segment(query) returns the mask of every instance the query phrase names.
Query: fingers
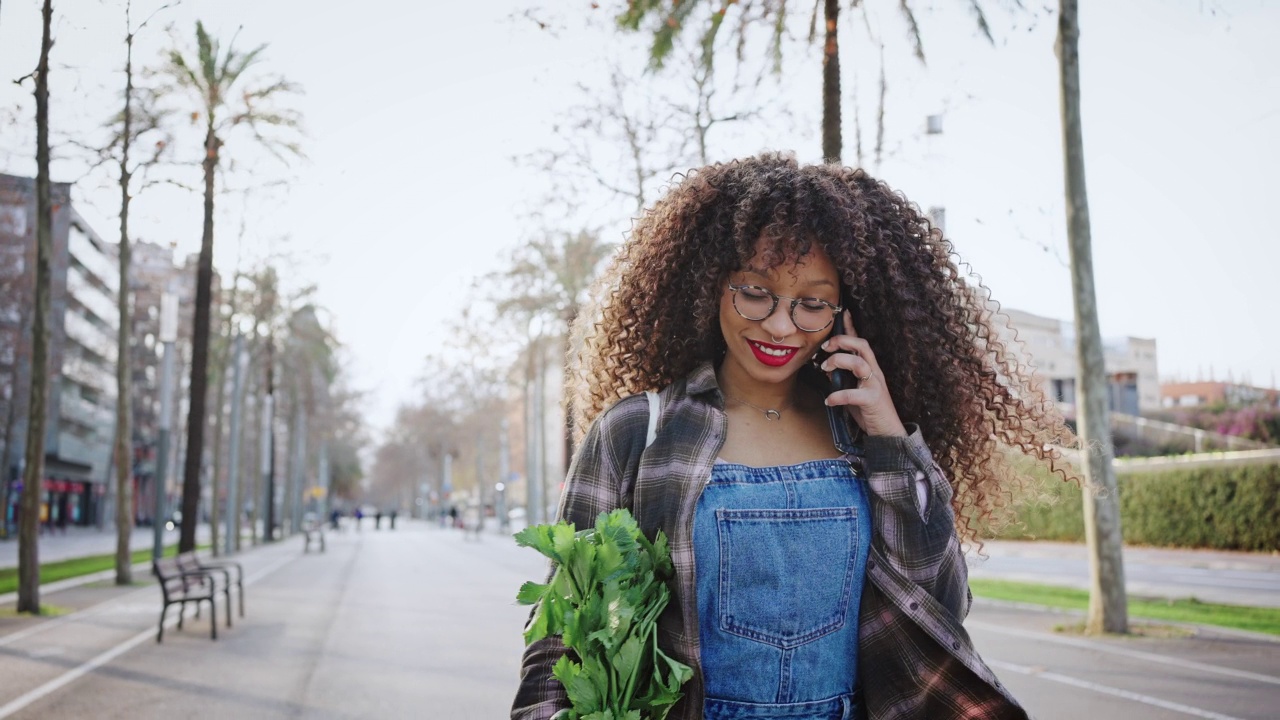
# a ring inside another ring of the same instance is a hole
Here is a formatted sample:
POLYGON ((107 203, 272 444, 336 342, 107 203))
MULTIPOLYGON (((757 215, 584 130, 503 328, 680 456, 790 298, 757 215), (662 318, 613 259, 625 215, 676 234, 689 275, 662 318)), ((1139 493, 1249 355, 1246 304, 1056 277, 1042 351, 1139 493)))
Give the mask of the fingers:
POLYGON ((859 336, 852 320, 852 315, 850 310, 846 309, 843 311, 845 334, 854 338, 859 338, 859 336))
POLYGON ((853 352, 837 352, 826 359, 821 365, 821 369, 826 372, 830 372, 836 369, 843 369, 851 371, 860 381, 871 378, 875 371, 875 366, 864 357, 853 352))
POLYGON ((868 342, 854 335, 832 335, 821 347, 828 352, 835 353, 854 353, 874 365, 875 357, 868 342))
POLYGON ((840 406, 845 405, 857 408, 864 408, 876 401, 876 393, 867 388, 860 387, 851 389, 833 392, 826 397, 825 404, 831 406, 840 406))

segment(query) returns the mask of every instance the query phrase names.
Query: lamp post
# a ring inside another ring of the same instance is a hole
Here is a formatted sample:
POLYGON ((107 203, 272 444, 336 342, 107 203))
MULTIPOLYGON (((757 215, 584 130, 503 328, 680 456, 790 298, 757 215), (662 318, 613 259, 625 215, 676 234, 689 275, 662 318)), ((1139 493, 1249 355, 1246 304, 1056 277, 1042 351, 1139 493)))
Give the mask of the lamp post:
POLYGON ((161 297, 159 337, 162 349, 161 409, 159 421, 159 432, 153 502, 153 561, 162 558, 164 548, 163 533, 165 527, 167 479, 169 460, 169 450, 173 413, 173 390, 175 371, 175 347, 177 336, 178 314, 178 296, 171 292, 164 292, 161 297))
POLYGON ((227 526, 224 549, 227 555, 239 549, 240 541, 239 477, 240 463, 241 421, 241 410, 243 399, 243 373, 246 360, 244 349, 244 339, 242 333, 237 333, 234 339, 233 350, 233 385, 230 424, 230 441, 227 503, 225 515, 227 526))

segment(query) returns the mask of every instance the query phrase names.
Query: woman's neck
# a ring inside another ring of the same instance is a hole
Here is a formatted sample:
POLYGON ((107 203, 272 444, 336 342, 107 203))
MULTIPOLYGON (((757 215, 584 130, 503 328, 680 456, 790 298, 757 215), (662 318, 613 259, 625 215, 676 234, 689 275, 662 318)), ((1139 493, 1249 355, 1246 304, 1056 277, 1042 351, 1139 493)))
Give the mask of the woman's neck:
POLYGON ((761 408, 780 410, 792 406, 798 373, 791 376, 782 382, 772 383, 755 380, 730 363, 722 362, 716 371, 717 383, 727 398, 761 408))

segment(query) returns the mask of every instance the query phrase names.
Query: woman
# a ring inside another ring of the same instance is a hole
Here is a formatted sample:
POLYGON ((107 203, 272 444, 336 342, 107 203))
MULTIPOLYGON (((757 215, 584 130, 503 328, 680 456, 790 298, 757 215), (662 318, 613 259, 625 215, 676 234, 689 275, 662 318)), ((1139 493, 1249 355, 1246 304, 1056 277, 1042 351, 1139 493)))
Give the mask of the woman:
MULTIPOLYGON (((671 603, 659 621, 659 643, 668 654, 695 669, 672 718, 1023 718, 1026 714, 977 655, 961 625, 970 601, 960 535, 974 539, 973 523, 994 518, 1009 497, 1003 452, 1008 447, 1054 466, 1052 444, 1070 436, 1028 371, 992 332, 986 290, 962 281, 949 243, 904 198, 858 169, 801 165, 786 155, 767 155, 692 172, 643 215, 603 281, 597 302, 578 322, 575 411, 579 426, 589 425, 568 475, 560 514, 579 528, 591 526, 600 511, 629 507, 646 533, 666 532, 676 570, 671 603), (856 378, 856 387, 832 392, 830 376, 844 370, 856 378), (643 392, 660 388, 656 431, 650 436, 651 406, 643 392)), ((548 718, 568 703, 550 668, 565 650, 553 637, 528 646, 512 718, 548 718)))

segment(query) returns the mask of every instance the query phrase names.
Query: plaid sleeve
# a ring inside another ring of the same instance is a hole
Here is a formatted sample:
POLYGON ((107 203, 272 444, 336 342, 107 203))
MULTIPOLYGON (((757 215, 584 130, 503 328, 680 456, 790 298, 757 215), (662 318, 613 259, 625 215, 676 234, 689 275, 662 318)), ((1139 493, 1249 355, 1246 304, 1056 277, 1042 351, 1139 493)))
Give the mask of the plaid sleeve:
POLYGON ((867 568, 871 582, 865 585, 860 614, 860 655, 879 659, 873 663, 859 663, 859 674, 869 717, 891 720, 922 718, 982 718, 992 720, 1026 720, 1027 714, 978 655, 962 625, 970 602, 966 568, 955 528, 951 485, 931 456, 918 428, 910 426, 908 438, 866 438, 863 448, 873 519, 873 544, 867 568), (915 488, 921 475, 929 487, 923 508, 915 488))
MULTIPOLYGON (((642 395, 622 400, 600 416, 591 426, 577 451, 567 474, 559 512, 560 519, 572 523, 578 530, 593 527, 599 513, 630 506, 631 486, 635 476, 632 459, 639 456, 635 444, 637 436, 642 450, 648 419, 648 403, 642 395)), ((559 638, 552 636, 528 645, 523 655, 520 682, 511 713, 512 720, 547 720, 560 710, 570 706, 562 684, 552 676, 552 666, 567 652, 559 638)), ((550 567, 548 581, 556 568, 550 567)))
POLYGON ((951 501, 953 493, 950 483, 933 458, 917 426, 910 424, 908 437, 867 437, 864 441, 865 463, 875 525, 874 544, 891 568, 932 596, 959 621, 967 616, 970 599, 963 553, 955 529, 951 501), (927 481, 928 493, 922 508, 916 486, 919 480, 927 481))

